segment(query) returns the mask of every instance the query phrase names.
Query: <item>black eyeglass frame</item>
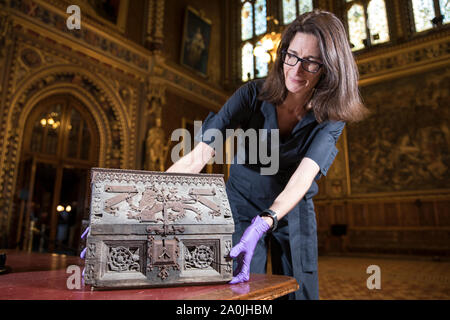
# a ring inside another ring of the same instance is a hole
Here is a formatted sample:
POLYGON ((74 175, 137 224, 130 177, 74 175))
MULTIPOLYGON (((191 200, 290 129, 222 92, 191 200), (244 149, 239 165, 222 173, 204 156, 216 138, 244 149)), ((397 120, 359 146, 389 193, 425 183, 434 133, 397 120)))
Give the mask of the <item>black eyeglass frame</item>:
POLYGON ((287 50, 282 50, 282 62, 290 66, 294 66, 298 64, 299 61, 301 64, 302 69, 310 73, 317 73, 323 65, 323 63, 312 61, 305 59, 299 57, 294 54, 287 52, 287 50), (312 64, 316 64, 319 66, 317 70, 315 71, 310 71, 305 68, 303 64, 304 62, 312 64), (298 60, 292 65, 287 63, 285 60, 286 55, 289 55, 294 57, 298 60))

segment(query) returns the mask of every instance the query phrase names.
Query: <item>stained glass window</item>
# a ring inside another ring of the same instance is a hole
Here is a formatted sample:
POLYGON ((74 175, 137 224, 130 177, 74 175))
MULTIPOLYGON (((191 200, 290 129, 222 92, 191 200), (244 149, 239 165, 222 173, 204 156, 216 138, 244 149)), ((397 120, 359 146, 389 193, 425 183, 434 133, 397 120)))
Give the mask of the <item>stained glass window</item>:
POLYGON ((282 5, 282 17, 274 16, 269 16, 268 5, 278 5, 277 0, 240 0, 241 8, 241 15, 240 19, 241 27, 241 61, 242 81, 248 81, 255 78, 262 78, 268 75, 269 69, 274 53, 272 49, 261 46, 262 41, 266 46, 268 37, 273 39, 274 30, 271 30, 272 26, 271 20, 275 26, 279 24, 278 20, 280 19, 284 25, 291 23, 299 15, 313 10, 313 0, 286 0, 280 1, 282 5))
POLYGON ((313 10, 313 1, 311 0, 283 0, 282 4, 283 6, 283 24, 288 24, 295 20, 296 16, 313 10))
POLYGON ((347 5, 347 19, 350 42, 354 51, 362 49, 368 46, 374 45, 390 41, 389 28, 385 0, 362 0, 358 1, 350 0, 346 0, 347 5))
POLYGON ((283 0, 282 5, 283 3, 283 22, 284 24, 288 24, 292 22, 296 17, 296 0, 283 0))
MULTIPOLYGON (((268 63, 261 57, 257 55, 255 55, 256 69, 256 76, 260 78, 261 77, 266 77, 268 73, 268 63)), ((260 40, 259 42, 257 42, 256 46, 262 46, 262 44, 260 40)))
POLYGON ((242 7, 241 12, 241 36, 242 40, 247 40, 253 37, 253 6, 250 2, 246 2, 242 7))
POLYGON ((367 20, 369 30, 371 35, 371 44, 376 44, 385 42, 389 41, 389 32, 385 4, 385 0, 371 0, 368 5, 367 9, 368 21, 367 20))
POLYGON ((241 28, 242 40, 241 61, 242 81, 245 82, 257 77, 259 78, 267 76, 268 72, 268 64, 264 58, 256 57, 254 49, 257 45, 257 41, 260 41, 262 35, 268 32, 267 17, 267 0, 241 0, 242 7, 241 10, 241 28))
POLYGON ((420 32, 429 29, 433 28, 431 20, 435 17, 434 6, 433 0, 412 0, 413 13, 414 17, 415 27, 415 31, 420 32))
POLYGON ((266 32, 267 30, 267 26, 266 1, 264 0, 257 0, 255 3, 255 33, 256 35, 260 35, 266 32))
POLYGON ((444 16, 444 20, 443 22, 444 24, 450 22, 450 1, 448 0, 441 0, 439 1, 441 14, 442 15, 444 16))
POLYGON ((312 11, 313 9, 313 1, 311 0, 298 0, 298 8, 299 14, 301 14, 312 11))
POLYGON ((251 43, 247 43, 243 46, 242 51, 242 81, 245 82, 249 80, 254 78, 254 69, 253 50, 253 46, 251 43))
POLYGON ((353 4, 349 10, 348 9, 347 15, 349 30, 350 42, 353 46, 352 50, 357 50, 361 49, 365 47, 363 40, 367 38, 365 18, 364 9, 362 5, 358 4, 353 4))

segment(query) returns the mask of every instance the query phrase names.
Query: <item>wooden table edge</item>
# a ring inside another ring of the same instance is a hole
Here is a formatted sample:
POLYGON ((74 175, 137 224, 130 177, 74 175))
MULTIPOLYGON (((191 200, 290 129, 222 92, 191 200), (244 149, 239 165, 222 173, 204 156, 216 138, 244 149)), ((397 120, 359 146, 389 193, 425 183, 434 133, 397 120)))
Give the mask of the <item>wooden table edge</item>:
POLYGON ((269 289, 261 289, 247 294, 243 296, 236 297, 226 300, 272 300, 276 298, 280 297, 295 291, 299 289, 299 285, 295 278, 291 278, 287 283, 283 284, 279 284, 269 289))

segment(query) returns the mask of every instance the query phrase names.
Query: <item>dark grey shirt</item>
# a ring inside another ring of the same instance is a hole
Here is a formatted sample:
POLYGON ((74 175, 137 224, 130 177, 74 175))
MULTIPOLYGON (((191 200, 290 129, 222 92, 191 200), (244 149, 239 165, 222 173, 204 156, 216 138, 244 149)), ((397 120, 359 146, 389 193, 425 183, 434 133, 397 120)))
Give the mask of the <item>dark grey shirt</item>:
MULTIPOLYGON (((232 241, 238 241, 253 217, 259 214, 263 210, 271 206, 276 197, 282 192, 290 178, 304 157, 310 158, 319 165, 320 171, 315 180, 326 174, 337 154, 336 143, 346 123, 339 121, 326 121, 318 123, 312 110, 296 124, 290 135, 279 143, 279 170, 273 175, 260 175, 262 165, 259 160, 255 165, 247 162, 243 164, 233 163, 230 168, 230 176, 227 182, 227 193, 236 228, 232 241)), ((196 136, 196 140, 211 144, 215 139, 207 139, 203 133, 210 128, 219 129, 225 139, 227 129, 235 129, 239 127, 245 130, 252 128, 256 130, 263 129, 271 130, 278 129, 276 106, 266 101, 259 100, 257 97, 263 83, 262 79, 247 83, 239 88, 225 104, 217 114, 211 112, 205 120, 200 133, 196 136)), ((317 271, 317 228, 314 207, 312 198, 318 191, 317 182, 313 181, 312 185, 300 202, 279 223, 279 230, 274 232, 288 234, 294 275, 298 281, 303 281, 302 272, 317 271)), ((272 147, 271 134, 267 134, 268 151, 272 147)), ((250 146, 246 145, 246 160, 248 160, 250 146)))
MULTIPOLYGON (((283 140, 279 140, 279 172, 273 176, 262 176, 255 179, 272 180, 278 182, 280 188, 261 190, 271 193, 276 197, 287 182, 303 158, 307 157, 315 161, 321 169, 315 180, 326 174, 337 154, 336 142, 346 124, 341 121, 326 121, 318 123, 314 115, 313 111, 309 111, 296 125, 292 131, 290 136, 283 140)), ((247 83, 238 89, 229 99, 217 114, 211 112, 205 120, 201 132, 202 133, 211 128, 222 130, 223 137, 226 137, 225 129, 234 129, 239 127, 245 130, 252 128, 256 130, 265 128, 269 132, 267 136, 268 150, 272 148, 270 130, 278 128, 276 107, 272 104, 258 99, 258 93, 264 80, 256 80, 247 83)), ((259 172, 262 165, 260 161, 252 165, 249 160, 249 144, 245 145, 245 164, 236 164, 236 158, 232 165, 230 178, 234 178, 233 172, 237 176, 243 168, 259 172)), ((315 181, 306 195, 311 197, 317 193, 317 186, 315 181)), ((206 139, 201 135, 197 135, 196 140, 211 144, 215 139, 206 139)), ((261 139, 258 135, 258 145, 261 139)), ((251 150, 255 152, 255 147, 251 150)), ((263 181, 253 181, 259 183, 263 181)))

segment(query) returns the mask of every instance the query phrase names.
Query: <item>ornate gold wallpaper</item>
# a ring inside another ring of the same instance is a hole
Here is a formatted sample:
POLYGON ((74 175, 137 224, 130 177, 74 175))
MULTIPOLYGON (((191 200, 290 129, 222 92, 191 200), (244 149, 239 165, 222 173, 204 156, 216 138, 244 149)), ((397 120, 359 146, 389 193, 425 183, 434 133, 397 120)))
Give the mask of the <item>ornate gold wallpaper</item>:
POLYGON ((372 113, 365 121, 357 124, 348 125, 348 142, 351 189, 353 194, 363 193, 430 190, 450 188, 450 100, 448 86, 450 82, 450 68, 448 67, 420 74, 380 83, 361 88, 361 92, 365 103, 372 113))

